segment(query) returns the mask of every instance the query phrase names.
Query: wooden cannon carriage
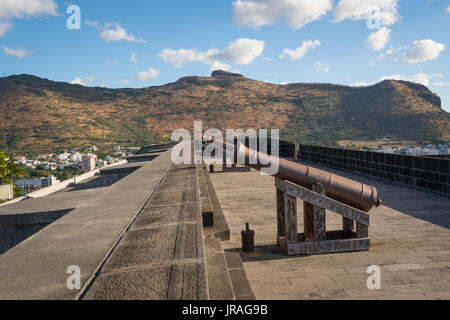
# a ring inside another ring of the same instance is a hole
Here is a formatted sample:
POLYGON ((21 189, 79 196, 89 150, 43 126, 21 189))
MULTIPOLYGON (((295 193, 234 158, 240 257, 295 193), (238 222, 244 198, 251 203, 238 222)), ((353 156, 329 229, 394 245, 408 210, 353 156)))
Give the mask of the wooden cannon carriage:
POLYGON ((370 249, 370 240, 368 236, 369 218, 369 214, 339 202, 325 195, 325 188, 319 183, 314 184, 310 190, 285 180, 275 178, 277 211, 277 241, 282 250, 288 255, 326 253, 365 250, 370 249), (343 230, 333 231, 326 232, 326 216, 325 209, 342 216, 343 230), (303 210, 304 232, 298 234, 297 217, 297 198, 303 200, 303 210))
POLYGON ((367 213, 374 205, 379 206, 382 202, 377 196, 377 191, 375 187, 366 185, 359 182, 335 175, 331 173, 294 162, 267 155, 248 148, 241 144, 237 147, 224 144, 224 148, 235 148, 235 160, 244 158, 247 166, 260 170, 265 167, 269 167, 271 162, 275 160, 278 162, 278 171, 274 174, 275 178, 277 213, 277 242, 283 251, 288 255, 340 252, 366 250, 370 249, 370 241, 368 230, 370 219, 367 213), (326 231, 326 209, 341 216, 343 229, 336 231, 326 231), (298 233, 297 214, 297 198, 303 201, 303 210, 304 232, 298 233), (256 163, 250 163, 249 159, 256 159, 256 163), (263 157, 267 159, 263 162, 259 159, 263 157))

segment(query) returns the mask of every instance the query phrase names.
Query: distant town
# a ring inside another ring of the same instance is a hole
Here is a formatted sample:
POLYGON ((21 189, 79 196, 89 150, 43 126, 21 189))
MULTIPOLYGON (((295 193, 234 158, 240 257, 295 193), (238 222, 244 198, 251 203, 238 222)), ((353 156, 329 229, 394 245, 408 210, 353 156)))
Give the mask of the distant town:
POLYGON ((29 176, 18 179, 13 179, 13 183, 19 191, 17 196, 22 196, 34 191, 57 184, 65 180, 71 179, 87 172, 116 163, 133 154, 140 148, 138 147, 127 147, 115 146, 111 155, 103 154, 98 154, 98 149, 95 145, 83 150, 76 148, 69 150, 61 150, 51 153, 42 153, 35 155, 17 155, 13 157, 16 164, 22 165, 29 176))
POLYGON ((368 150, 366 151, 380 152, 394 154, 410 155, 415 156, 445 156, 450 155, 450 143, 444 144, 431 144, 412 146, 405 146, 405 143, 401 143, 388 138, 379 139, 376 145, 359 145, 351 143, 342 144, 341 147, 351 149, 368 150))

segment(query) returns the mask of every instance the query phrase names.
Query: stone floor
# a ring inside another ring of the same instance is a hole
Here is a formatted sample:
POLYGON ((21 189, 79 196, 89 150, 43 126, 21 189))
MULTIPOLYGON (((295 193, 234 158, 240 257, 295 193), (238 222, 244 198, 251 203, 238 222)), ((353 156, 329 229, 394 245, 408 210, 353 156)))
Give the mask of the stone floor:
POLYGON ((100 300, 126 300, 131 299, 169 300, 194 299, 208 299, 207 282, 200 207, 198 196, 197 170, 195 166, 183 165, 176 165, 170 169, 165 178, 157 188, 105 262, 98 275, 84 297, 85 299, 100 300))
MULTIPOLYGON (((231 240, 222 243, 224 250, 229 252, 240 251, 241 243, 240 231, 244 228, 245 222, 249 222, 251 229, 255 230, 255 252, 249 254, 241 253, 244 267, 257 299, 450 299, 450 199, 397 184, 393 184, 341 171, 315 166, 377 187, 379 195, 383 200, 383 205, 370 211, 371 223, 368 234, 371 238, 371 247, 370 251, 290 257, 283 255, 275 244, 276 230, 276 213, 274 178, 269 176, 262 176, 258 171, 213 173, 211 177, 231 232, 231 240), (366 284, 367 278, 371 275, 366 272, 369 265, 378 265, 381 269, 381 289, 369 290, 366 284)), ((327 230, 336 230, 341 228, 341 217, 327 211, 327 230)), ((298 203, 299 233, 303 231, 302 204, 298 203)))

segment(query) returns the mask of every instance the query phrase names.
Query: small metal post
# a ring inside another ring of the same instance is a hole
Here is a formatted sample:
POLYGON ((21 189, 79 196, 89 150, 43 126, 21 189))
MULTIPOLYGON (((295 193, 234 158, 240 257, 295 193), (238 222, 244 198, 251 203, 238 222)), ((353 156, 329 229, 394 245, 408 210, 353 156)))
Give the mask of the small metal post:
POLYGON ((254 230, 250 230, 249 227, 249 223, 246 223, 246 229, 241 231, 242 243, 242 248, 243 252, 253 252, 254 250, 254 234, 255 234, 254 230))

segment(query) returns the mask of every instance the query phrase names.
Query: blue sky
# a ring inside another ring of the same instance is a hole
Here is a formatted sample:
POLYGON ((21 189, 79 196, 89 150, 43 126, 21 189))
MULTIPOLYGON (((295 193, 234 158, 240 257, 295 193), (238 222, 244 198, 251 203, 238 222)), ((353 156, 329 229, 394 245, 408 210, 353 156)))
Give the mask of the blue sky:
POLYGON ((0 74, 32 74, 53 80, 77 83, 90 86, 123 87, 144 87, 176 81, 180 77, 193 75, 208 76, 213 69, 218 68, 240 72, 246 77, 275 83, 320 82, 354 85, 369 85, 386 78, 410 80, 424 84, 442 97, 444 110, 450 111, 450 58, 448 36, 450 28, 450 0, 239 0, 233 1, 215 0, 175 1, 169 0, 135 1, 102 0, 59 1, 55 0, 15 0, 0 2, 0 74), (81 29, 67 29, 66 22, 70 15, 65 12, 70 5, 77 5, 81 11, 81 29))

